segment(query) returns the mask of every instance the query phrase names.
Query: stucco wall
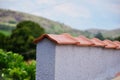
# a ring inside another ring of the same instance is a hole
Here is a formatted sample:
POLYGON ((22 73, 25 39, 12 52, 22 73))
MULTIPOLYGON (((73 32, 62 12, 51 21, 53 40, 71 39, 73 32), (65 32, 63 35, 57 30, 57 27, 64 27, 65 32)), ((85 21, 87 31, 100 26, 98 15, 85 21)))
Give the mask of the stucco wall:
POLYGON ((45 39, 40 42, 40 43, 37 44, 37 58, 36 75, 36 80, 110 80, 110 78, 114 76, 116 73, 120 71, 120 50, 108 49, 101 48, 97 47, 83 47, 72 45, 57 45, 47 39, 45 39))
POLYGON ((54 80, 55 64, 54 66, 55 62, 55 44, 48 40, 49 39, 45 39, 43 40, 39 43, 37 45, 37 56, 36 54, 37 59, 36 74, 36 80, 54 80))
POLYGON ((60 45, 56 47, 55 66, 55 80, 110 80, 110 78, 114 76, 119 70, 120 72, 120 50, 108 49, 99 48, 95 47, 83 47, 71 45, 60 45))

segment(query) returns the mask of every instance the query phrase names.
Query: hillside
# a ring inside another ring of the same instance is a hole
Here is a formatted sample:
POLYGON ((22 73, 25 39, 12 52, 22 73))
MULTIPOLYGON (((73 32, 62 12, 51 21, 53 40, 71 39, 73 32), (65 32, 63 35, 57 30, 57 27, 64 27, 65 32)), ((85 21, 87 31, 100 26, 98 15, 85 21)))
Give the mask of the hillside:
POLYGON ((69 26, 68 26, 63 23, 59 23, 55 21, 50 20, 42 17, 33 15, 26 13, 16 11, 8 10, 0 9, 0 31, 4 32, 7 31, 7 33, 14 29, 17 23, 19 23, 21 21, 26 20, 30 20, 36 22, 42 26, 40 27, 43 27, 45 29, 46 33, 54 33, 56 34, 63 33, 67 32, 65 33, 69 33, 73 35, 78 35, 82 34, 85 35, 85 34, 84 32, 79 30, 73 29, 69 26))
POLYGON ((49 19, 38 16, 33 15, 26 13, 16 11, 10 10, 0 9, 0 32, 1 32, 7 35, 10 35, 11 31, 17 26, 15 25, 21 21, 26 20, 30 20, 36 22, 42 26, 40 27, 43 27, 45 29, 46 33, 52 33, 56 34, 65 33, 69 33, 73 35, 73 36, 84 35, 91 38, 91 37, 95 37, 93 36, 98 33, 102 33, 102 34, 106 39, 107 37, 114 38, 120 36, 120 27, 119 29, 111 30, 94 29, 89 29, 84 31, 71 28, 70 26, 63 24, 65 23, 60 23, 49 19))
POLYGON ((102 35, 106 38, 110 37, 108 38, 114 38, 120 36, 120 28, 117 29, 111 30, 96 29, 91 29, 85 30, 88 32, 94 35, 98 33, 102 33, 102 35))
POLYGON ((98 29, 93 29, 95 28, 91 29, 85 30, 93 34, 96 34, 100 32, 101 33, 106 32, 108 30, 98 29))
POLYGON ((106 31, 102 33, 105 37, 109 37, 114 38, 120 36, 120 28, 118 29, 117 29, 106 31))

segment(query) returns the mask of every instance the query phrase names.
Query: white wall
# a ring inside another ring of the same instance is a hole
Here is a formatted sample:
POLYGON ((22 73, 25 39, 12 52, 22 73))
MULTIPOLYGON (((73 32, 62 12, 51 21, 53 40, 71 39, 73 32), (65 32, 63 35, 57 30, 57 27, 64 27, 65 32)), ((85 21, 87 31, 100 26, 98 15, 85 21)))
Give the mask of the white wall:
POLYGON ((99 48, 95 47, 83 47, 71 45, 60 45, 56 47, 55 62, 55 80, 110 80, 111 76, 112 78, 116 73, 120 71, 120 50, 106 49, 99 48))
POLYGON ((43 40, 37 44, 37 57, 36 76, 36 80, 110 80, 110 78, 114 77, 115 74, 120 71, 120 50, 108 49, 101 48, 97 47, 83 47, 72 45, 57 45, 47 39, 45 39, 43 40))
POLYGON ((48 40, 49 39, 45 39, 43 40, 39 43, 37 45, 37 53, 36 57, 37 61, 36 72, 36 80, 54 80, 54 74, 55 70, 54 72, 55 68, 55 44, 48 40))

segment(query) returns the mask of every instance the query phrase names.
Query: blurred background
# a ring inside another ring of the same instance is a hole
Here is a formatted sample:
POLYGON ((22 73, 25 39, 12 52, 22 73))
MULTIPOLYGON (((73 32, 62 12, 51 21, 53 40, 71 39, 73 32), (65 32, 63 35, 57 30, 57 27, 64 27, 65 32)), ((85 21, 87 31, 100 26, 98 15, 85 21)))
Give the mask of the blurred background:
POLYGON ((35 80, 35 74, 36 68, 35 70, 36 60, 35 62, 36 56, 36 44, 33 43, 34 40, 41 35, 46 33, 55 34, 68 33, 72 35, 72 36, 76 36, 83 35, 89 38, 91 38, 95 37, 100 39, 101 40, 107 39, 114 40, 119 40, 120 42, 120 0, 0 0, 0 64, 3 64, 0 68, 0 79, 3 80, 35 80), (17 63, 21 63, 18 66, 17 63), (16 58, 16 57, 20 57, 21 58, 16 58))

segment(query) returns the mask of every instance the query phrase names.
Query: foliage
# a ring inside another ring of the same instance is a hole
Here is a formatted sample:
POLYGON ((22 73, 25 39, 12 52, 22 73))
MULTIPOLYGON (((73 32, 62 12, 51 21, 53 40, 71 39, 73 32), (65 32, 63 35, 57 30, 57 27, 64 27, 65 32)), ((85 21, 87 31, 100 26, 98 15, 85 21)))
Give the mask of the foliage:
POLYGON ((13 24, 16 24, 16 21, 11 20, 7 23, 13 24))
POLYGON ((10 36, 11 32, 12 31, 0 30, 0 33, 4 34, 6 36, 10 36))
POLYGON ((15 24, 5 23, 0 23, 0 29, 6 31, 10 31, 14 29, 15 29, 16 24, 15 26, 15 24))
POLYGON ((29 35, 31 35, 36 38, 37 37, 38 37, 45 32, 44 30, 39 24, 32 21, 23 21, 19 23, 18 23, 15 30, 13 30, 13 32, 12 36, 16 37, 17 35, 18 37, 19 33, 22 33, 19 35, 24 35, 25 32, 29 35), (16 32, 19 31, 23 31, 24 33, 21 32, 16 32), (26 31, 27 31, 28 32, 26 32, 26 31))
POLYGON ((120 41, 120 35, 119 37, 117 37, 113 40, 117 40, 120 41))
POLYGON ((14 11, 10 10, 0 9, 0 17, 2 18, 1 21, 1 22, 5 23, 9 23, 13 25, 13 23, 17 22, 15 23, 17 24, 19 22, 26 20, 30 20, 36 22, 37 23, 43 27, 44 27, 45 31, 50 34, 50 33, 55 34, 53 33, 58 34, 65 32, 63 33, 69 33, 75 35, 77 34, 77 36, 82 34, 80 30, 75 30, 70 27, 70 26, 63 24, 65 23, 60 23, 56 21, 53 21, 49 19, 47 19, 43 17, 32 15, 25 13, 14 11))
POLYGON ((100 32, 96 34, 95 37, 101 40, 104 40, 105 39, 102 34, 102 32, 101 34, 100 32))
POLYGON ((36 68, 35 70, 36 63, 34 60, 30 61, 32 62, 28 64, 28 63, 23 60, 23 56, 20 55, 15 53, 10 52, 6 52, 0 49, 0 80, 35 80, 35 74, 36 68))
POLYGON ((113 41, 116 39, 109 37, 104 38, 112 41, 113 41))
POLYGON ((31 21, 24 21, 20 22, 17 26, 16 29, 13 30, 11 36, 7 38, 6 39, 6 45, 5 49, 8 51, 11 51, 22 54, 26 60, 29 59, 35 59, 35 49, 36 47, 34 43, 33 44, 33 40, 43 34, 44 34, 45 31, 44 30, 41 26, 38 26, 40 25, 36 23, 31 21))
POLYGON ((0 48, 4 48, 5 44, 4 46, 5 42, 6 36, 2 33, 0 31, 0 48))

